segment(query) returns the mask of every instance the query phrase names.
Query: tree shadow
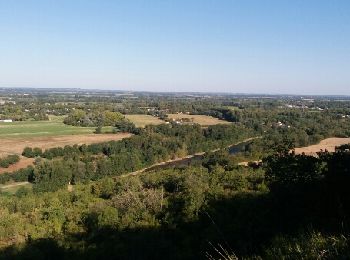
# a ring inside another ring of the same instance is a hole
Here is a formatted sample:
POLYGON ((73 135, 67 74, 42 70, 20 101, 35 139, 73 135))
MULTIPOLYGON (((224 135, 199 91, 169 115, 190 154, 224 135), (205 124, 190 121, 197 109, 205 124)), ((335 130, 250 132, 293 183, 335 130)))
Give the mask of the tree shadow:
MULTIPOLYGON (((264 248, 270 245, 271 241, 279 235, 294 235, 301 231, 305 231, 310 228, 331 233, 337 233, 344 232, 344 220, 340 226, 340 223, 344 218, 336 213, 337 206, 333 197, 326 193, 324 183, 320 182, 267 193, 240 193, 228 199, 223 198, 211 200, 194 221, 189 222, 180 216, 179 210, 172 211, 172 218, 177 220, 172 223, 164 223, 158 228, 132 228, 125 230, 119 230, 108 228, 96 229, 84 235, 78 234, 67 235, 63 238, 30 240, 20 248, 13 246, 0 251, 1 259, 96 259, 100 258, 107 259, 200 259, 205 258, 206 254, 217 255, 215 248, 220 245, 227 251, 240 257, 246 257, 262 254, 264 248)), ((178 204, 173 206, 178 208, 178 204)))

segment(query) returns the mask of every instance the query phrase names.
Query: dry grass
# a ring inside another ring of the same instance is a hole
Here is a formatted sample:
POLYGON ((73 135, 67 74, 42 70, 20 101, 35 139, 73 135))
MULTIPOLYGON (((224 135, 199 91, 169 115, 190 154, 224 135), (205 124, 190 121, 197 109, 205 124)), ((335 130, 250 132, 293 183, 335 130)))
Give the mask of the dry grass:
MULTIPOLYGON (((132 136, 128 133, 119 133, 117 134, 98 134, 77 135, 55 136, 36 137, 28 138, 0 138, 0 157, 11 154, 16 154, 20 155, 25 147, 37 147, 45 149, 56 147, 63 147, 66 145, 72 145, 77 144, 77 145, 97 143, 114 140, 117 141, 132 136)), ((34 160, 30 158, 21 157, 19 162, 7 168, 0 168, 0 173, 11 172, 21 169, 33 164, 34 160)))
POLYGON ((168 114, 168 117, 171 119, 178 120, 176 121, 181 121, 181 119, 189 119, 191 122, 188 123, 195 123, 199 124, 203 126, 207 126, 221 124, 231 124, 230 122, 218 119, 210 116, 202 115, 197 115, 179 114, 168 114))
POLYGON ((120 140, 131 136, 131 134, 125 133, 120 133, 118 134, 95 134, 75 135, 53 136, 36 137, 28 138, 23 138, 19 137, 15 138, 0 138, 0 155, 2 156, 8 154, 21 154, 25 147, 38 147, 44 149, 56 147, 62 147, 66 145, 70 145, 79 144, 77 145, 96 143, 115 140, 120 140))
POLYGON ((156 117, 148 115, 140 114, 136 114, 138 115, 126 115, 124 116, 136 125, 136 127, 144 127, 147 125, 158 125, 163 123, 165 122, 156 117))
POLYGON ((308 155, 314 155, 321 150, 327 150, 330 152, 334 152, 336 146, 339 146, 343 144, 347 144, 350 143, 350 138, 328 138, 323 140, 318 144, 306 147, 298 148, 295 149, 296 154, 299 154, 304 153, 308 155))
POLYGON ((28 167, 29 165, 33 165, 34 161, 34 158, 29 158, 21 157, 20 161, 18 163, 11 165, 7 168, 0 168, 0 174, 13 172, 18 170, 21 169, 28 167))

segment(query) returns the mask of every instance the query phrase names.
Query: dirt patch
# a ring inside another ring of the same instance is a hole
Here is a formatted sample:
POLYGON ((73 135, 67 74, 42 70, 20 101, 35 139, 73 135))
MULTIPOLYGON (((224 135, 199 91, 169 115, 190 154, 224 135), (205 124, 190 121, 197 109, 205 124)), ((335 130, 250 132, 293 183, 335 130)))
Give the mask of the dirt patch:
POLYGON ((39 137, 27 138, 0 138, 0 156, 3 156, 7 154, 18 154, 20 155, 25 147, 38 147, 44 149, 56 147, 62 147, 66 145, 70 145, 79 144, 77 145, 85 144, 89 144, 115 140, 116 141, 126 138, 130 137, 132 135, 128 133, 121 133, 117 134, 96 134, 76 135, 54 136, 39 137))
POLYGON ((295 148, 295 153, 298 154, 304 153, 308 155, 316 155, 316 153, 321 151, 321 150, 325 151, 326 150, 330 152, 335 152, 335 147, 343 144, 347 144, 350 143, 350 138, 328 138, 323 140, 318 144, 300 148, 295 148))
POLYGON ((134 115, 126 115, 124 116, 136 125, 136 127, 144 127, 147 125, 157 125, 165 123, 162 119, 161 121, 159 118, 149 115, 138 114, 134 115))
MULTIPOLYGON (((128 133, 120 133, 118 134, 104 134, 96 135, 98 134, 76 135, 58 136, 44 137, 22 138, 0 138, 0 157, 5 156, 11 154, 16 154, 21 155, 25 147, 37 147, 45 149, 56 147, 63 147, 66 145, 70 145, 79 144, 77 145, 97 143, 114 140, 117 141, 132 136, 128 133)), ((26 158, 21 156, 21 158, 19 162, 6 168, 0 168, 0 174, 7 172, 13 172, 20 169, 25 168, 30 165, 33 165, 35 159, 31 158, 26 158)))
POLYGON ((230 122, 209 116, 203 115, 198 115, 178 114, 168 114, 168 117, 173 120, 176 121, 186 124, 190 123, 188 124, 194 123, 199 124, 203 126, 207 126, 221 124, 231 124, 230 122))
POLYGON ((18 170, 21 169, 28 167, 29 165, 33 165, 34 161, 34 159, 33 158, 29 158, 21 157, 20 161, 18 163, 11 165, 7 168, 0 168, 0 174, 13 172, 18 170))

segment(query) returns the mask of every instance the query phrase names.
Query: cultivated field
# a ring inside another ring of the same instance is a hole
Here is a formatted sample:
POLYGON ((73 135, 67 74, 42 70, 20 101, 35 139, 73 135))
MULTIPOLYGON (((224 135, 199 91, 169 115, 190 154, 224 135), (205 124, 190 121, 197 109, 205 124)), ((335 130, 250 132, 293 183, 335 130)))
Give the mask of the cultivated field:
POLYGON ((140 114, 136 115, 126 115, 124 116, 136 125, 136 127, 144 127, 147 125, 158 125, 163 123, 165 122, 156 117, 148 115, 140 114))
POLYGON ((298 148, 295 149, 296 154, 300 154, 304 152, 305 154, 310 155, 314 155, 322 149, 324 152, 324 150, 328 150, 330 152, 334 152, 336 146, 339 146, 343 144, 347 144, 350 143, 350 138, 328 138, 323 140, 318 144, 306 147, 298 148))
POLYGON ((30 137, 32 138, 25 137, 9 138, 5 138, 0 135, 0 153, 7 154, 21 154, 25 147, 38 147, 44 149, 56 147, 62 147, 66 145, 83 144, 87 144, 96 143, 114 140, 120 140, 131 136, 131 134, 125 133, 119 133, 117 134, 102 134, 68 135, 56 136, 30 137))
MULTIPOLYGON (((19 137, 15 138, 4 138, 0 136, 0 157, 5 156, 11 154, 16 154, 20 155, 25 147, 38 147, 44 149, 56 147, 64 147, 65 145, 84 144, 89 144, 115 140, 116 141, 126 138, 130 137, 132 135, 128 133, 119 133, 117 134, 98 134, 75 135, 53 136, 33 137, 29 138, 27 137, 23 138, 19 137)), ((19 162, 7 168, 0 168, 0 173, 11 172, 21 169, 33 164, 34 160, 30 158, 21 157, 19 162)))
POLYGON ((168 117, 177 121, 181 121, 181 119, 188 119, 191 121, 188 123, 195 123, 199 124, 203 126, 207 126, 221 124, 231 124, 230 122, 218 119, 210 116, 202 115, 197 115, 179 114, 168 114, 168 117))
MULTIPOLYGON (((1 157, 11 154, 16 154, 20 155, 25 147, 38 147, 44 150, 48 148, 58 147, 62 147, 66 145, 83 144, 89 144, 115 140, 119 140, 132 136, 128 133, 108 134, 93 134, 95 127, 80 127, 70 126, 63 124, 63 117, 50 117, 50 121, 30 121, 6 123, 0 123, 0 157, 1 157)), ((6 172, 10 172, 29 166, 35 160, 21 157, 21 160, 8 168, 0 168, 0 174, 6 172)))
POLYGON ((48 121, 29 121, 6 123, 0 122, 0 139, 5 138, 29 138, 36 137, 65 135, 88 134, 92 134, 96 128, 92 127, 80 127, 65 125, 62 120, 52 120, 48 121))

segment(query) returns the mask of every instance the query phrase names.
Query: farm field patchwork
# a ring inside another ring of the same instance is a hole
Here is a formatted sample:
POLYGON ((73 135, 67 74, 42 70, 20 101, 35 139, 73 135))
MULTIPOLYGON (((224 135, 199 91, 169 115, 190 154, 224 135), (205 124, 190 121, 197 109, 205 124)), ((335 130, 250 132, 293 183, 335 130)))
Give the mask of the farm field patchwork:
POLYGON ((136 125, 136 127, 144 127, 147 125, 158 125, 164 123, 166 123, 165 122, 156 117, 149 115, 140 114, 137 114, 133 115, 126 115, 124 116, 136 125))
MULTIPOLYGON (((132 136, 128 133, 119 133, 117 134, 97 134, 73 135, 53 136, 33 137, 29 138, 27 137, 23 138, 19 137, 15 138, 4 138, 0 136, 0 157, 2 157, 11 154, 16 154, 20 155, 25 147, 37 147, 45 149, 56 147, 64 147, 65 145, 84 144, 89 144, 110 141, 117 141, 132 136)), ((0 168, 0 174, 7 172, 12 172, 28 166, 33 164, 34 159, 21 157, 21 159, 17 164, 12 165, 8 168, 0 168)))
MULTIPOLYGON (((93 134, 95 127, 80 127, 65 125, 63 122, 63 117, 50 117, 50 121, 26 121, 7 123, 0 123, 0 157, 1 157, 11 154, 16 154, 20 155, 25 147, 38 147, 44 149, 56 147, 62 147, 66 145, 83 144, 89 144, 115 140, 120 140, 131 136, 132 135, 127 133, 109 134, 93 134)), ((11 172, 19 169, 24 168, 33 163, 33 159, 30 159, 21 157, 21 160, 8 168, 0 168, 0 174, 6 172, 11 172)), ((107 126, 102 130, 110 130, 107 126)))
POLYGON ((182 119, 189 120, 193 123, 195 123, 199 124, 203 126, 207 126, 221 124, 231 124, 230 122, 223 120, 218 119, 210 116, 202 115, 197 115, 179 114, 168 114, 168 116, 171 120, 172 119, 179 121, 182 119))

